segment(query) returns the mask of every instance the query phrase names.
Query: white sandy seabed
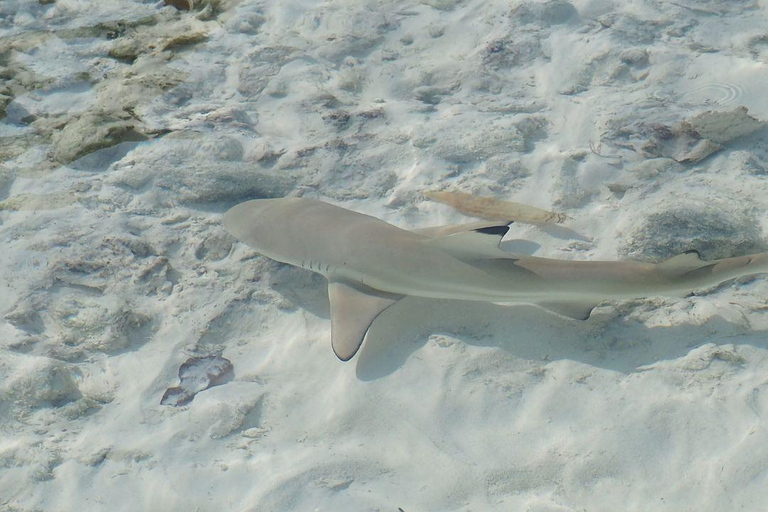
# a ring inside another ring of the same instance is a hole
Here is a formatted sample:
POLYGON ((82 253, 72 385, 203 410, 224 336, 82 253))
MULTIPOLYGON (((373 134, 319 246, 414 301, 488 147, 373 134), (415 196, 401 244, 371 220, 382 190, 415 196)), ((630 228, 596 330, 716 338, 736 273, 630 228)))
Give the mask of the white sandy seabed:
POLYGON ((537 255, 557 258, 661 260, 690 248, 714 258, 765 250, 768 199, 768 3, 764 0, 548 0, 280 1, 200 2, 187 13, 154 1, 4 0, 0 3, 0 384, 0 511, 176 510, 579 511, 764 511, 768 489, 768 282, 762 277, 742 279, 687 299, 653 298, 600 306, 587 322, 572 321, 528 306, 510 307, 464 302, 405 299, 378 319, 357 359, 341 364, 329 348, 328 306, 323 278, 267 260, 231 238, 220 226, 221 212, 245 199, 293 195, 320 198, 409 228, 468 220, 447 207, 426 200, 422 191, 449 189, 508 199, 566 213, 573 218, 569 231, 518 226, 510 236, 538 243, 537 255), (181 363, 205 355, 231 360, 235 376, 180 407, 159 404, 166 389, 177 385, 181 363))

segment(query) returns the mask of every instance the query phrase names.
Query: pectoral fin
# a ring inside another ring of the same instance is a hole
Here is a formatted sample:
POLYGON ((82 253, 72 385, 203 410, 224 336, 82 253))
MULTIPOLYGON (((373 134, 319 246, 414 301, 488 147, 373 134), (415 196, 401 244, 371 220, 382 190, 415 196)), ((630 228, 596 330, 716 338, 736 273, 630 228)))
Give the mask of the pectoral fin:
POLYGON ((348 362, 358 351, 372 322, 387 308, 403 297, 399 295, 385 293, 368 287, 342 282, 334 281, 329 283, 328 289, 329 293, 331 320, 331 335, 333 351, 340 360, 348 362))

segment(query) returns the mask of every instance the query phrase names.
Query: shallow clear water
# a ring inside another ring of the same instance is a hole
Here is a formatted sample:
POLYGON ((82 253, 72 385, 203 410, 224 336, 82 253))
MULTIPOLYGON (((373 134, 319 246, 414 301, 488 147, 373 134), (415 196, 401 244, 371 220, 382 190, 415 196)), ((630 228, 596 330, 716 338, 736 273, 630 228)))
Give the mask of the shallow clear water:
POLYGON ((768 481, 766 359, 765 279, 745 277, 688 298, 654 297, 600 305, 586 322, 570 320, 530 306, 405 298, 376 318, 357 357, 341 364, 330 349, 329 305, 324 277, 261 257, 222 229, 222 212, 247 199, 298 195, 323 200, 409 229, 474 221, 423 192, 449 190, 513 201, 568 215, 565 225, 513 224, 504 246, 555 259, 661 261, 693 248, 707 260, 764 251, 767 200, 768 38, 765 1, 437 0, 402 2, 195 0, 188 12, 153 1, 3 0, 0 11, 0 510, 230 510, 758 510, 768 481), (232 377, 202 390, 180 408, 160 403, 186 361, 231 361, 232 377))

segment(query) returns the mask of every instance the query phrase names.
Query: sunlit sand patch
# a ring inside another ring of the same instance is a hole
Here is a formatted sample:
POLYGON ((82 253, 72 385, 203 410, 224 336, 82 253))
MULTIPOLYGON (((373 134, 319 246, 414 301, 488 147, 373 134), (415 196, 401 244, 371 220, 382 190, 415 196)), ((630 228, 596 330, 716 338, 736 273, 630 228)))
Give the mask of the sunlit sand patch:
POLYGON ((515 202, 500 200, 495 198, 479 196, 460 192, 440 191, 428 191, 423 194, 435 201, 448 205, 460 212, 470 216, 491 220, 506 220, 537 225, 548 224, 561 224, 570 219, 567 215, 545 210, 515 202))
POLYGON ((12 196, 3 201, 0 201, 0 210, 21 211, 39 211, 60 209, 76 202, 76 197, 69 193, 33 194, 27 194, 26 193, 12 196))
POLYGON ((686 91, 682 94, 682 100, 689 103, 704 103, 702 104, 713 103, 719 105, 724 105, 736 102, 744 95, 744 90, 742 86, 734 83, 720 82, 714 82, 701 85, 690 90, 686 91))
POLYGON ((60 167, 58 164, 48 161, 36 163, 36 165, 27 165, 18 167, 16 174, 16 176, 20 178, 37 179, 42 179, 51 175, 56 169, 60 167))

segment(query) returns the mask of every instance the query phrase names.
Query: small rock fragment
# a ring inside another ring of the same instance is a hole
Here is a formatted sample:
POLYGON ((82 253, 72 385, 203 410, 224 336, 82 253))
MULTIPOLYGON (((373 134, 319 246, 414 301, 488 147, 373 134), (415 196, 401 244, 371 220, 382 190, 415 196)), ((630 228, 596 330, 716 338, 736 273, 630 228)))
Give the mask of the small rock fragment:
POLYGON ((663 125, 654 126, 654 133, 650 140, 643 146, 643 150, 650 155, 668 157, 680 163, 696 163, 721 150, 730 142, 737 139, 751 134, 765 127, 766 123, 749 115, 746 107, 741 106, 729 111, 706 111, 696 115, 672 127, 663 125))
POLYGON ((161 405, 182 406, 191 402, 196 394, 211 387, 227 383, 234 377, 234 369, 232 364, 228 359, 218 356, 208 356, 200 358, 192 357, 182 364, 179 370, 180 386, 168 388, 161 399, 161 405))
POLYGON ((89 113, 85 114, 75 121, 67 124, 59 131, 54 134, 52 140, 55 148, 54 157, 58 162, 66 164, 95 151, 113 146, 122 142, 131 141, 143 141, 149 138, 141 133, 137 122, 133 119, 103 112, 89 113))
POLYGON ((192 5, 191 0, 164 0, 164 4, 167 5, 172 6, 179 10, 183 10, 188 11, 191 9, 192 5))
POLYGON ((765 126, 765 123, 749 115, 746 107, 741 106, 729 111, 706 111, 690 118, 686 123, 701 137, 717 144, 725 144, 735 139, 749 135, 765 126))

